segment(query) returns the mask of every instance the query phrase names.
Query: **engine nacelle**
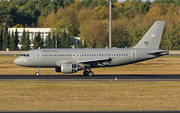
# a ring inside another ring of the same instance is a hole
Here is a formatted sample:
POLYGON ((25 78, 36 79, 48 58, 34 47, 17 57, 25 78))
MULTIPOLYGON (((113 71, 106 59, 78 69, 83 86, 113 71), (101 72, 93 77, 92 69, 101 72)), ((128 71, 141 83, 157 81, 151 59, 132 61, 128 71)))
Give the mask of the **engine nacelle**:
POLYGON ((55 71, 57 72, 61 72, 61 67, 55 67, 55 71))
POLYGON ((66 63, 67 64, 62 64, 61 67, 61 72, 64 73, 74 73, 78 71, 78 65, 74 64, 70 64, 66 63))

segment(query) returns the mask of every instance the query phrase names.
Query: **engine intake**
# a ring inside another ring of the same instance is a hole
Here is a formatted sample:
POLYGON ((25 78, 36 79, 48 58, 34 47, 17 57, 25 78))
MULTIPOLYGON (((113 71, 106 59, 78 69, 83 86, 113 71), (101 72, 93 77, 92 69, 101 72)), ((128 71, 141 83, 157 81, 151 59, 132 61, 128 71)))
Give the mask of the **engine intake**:
POLYGON ((55 67, 55 71, 57 72, 61 72, 61 68, 59 67, 55 67))

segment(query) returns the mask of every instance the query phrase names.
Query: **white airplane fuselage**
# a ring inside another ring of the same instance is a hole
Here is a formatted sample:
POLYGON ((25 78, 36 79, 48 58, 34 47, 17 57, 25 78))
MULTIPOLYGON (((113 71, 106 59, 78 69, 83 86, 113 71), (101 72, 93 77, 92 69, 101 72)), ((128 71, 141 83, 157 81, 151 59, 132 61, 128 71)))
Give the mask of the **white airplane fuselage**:
POLYGON ((96 67, 118 66, 120 66, 121 65, 134 63, 136 62, 154 58, 164 55, 168 54, 168 51, 164 50, 160 50, 136 49, 130 48, 122 49, 117 48, 107 49, 102 48, 100 49, 95 48, 97 49, 37 49, 28 51, 22 54, 29 54, 29 56, 21 56, 14 60, 14 62, 18 65, 29 67, 59 67, 64 63, 77 63, 81 60, 82 61, 88 59, 105 58, 109 57, 113 60, 112 61, 108 61, 101 63, 99 60, 99 64, 96 67), (161 52, 161 54, 153 55, 148 55, 147 53, 153 51, 157 51, 161 52))

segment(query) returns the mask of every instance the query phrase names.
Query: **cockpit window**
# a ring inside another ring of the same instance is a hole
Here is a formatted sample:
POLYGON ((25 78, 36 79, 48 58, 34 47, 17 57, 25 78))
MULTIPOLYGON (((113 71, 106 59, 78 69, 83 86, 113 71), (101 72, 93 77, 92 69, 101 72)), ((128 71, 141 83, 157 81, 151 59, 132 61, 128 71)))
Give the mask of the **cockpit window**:
POLYGON ((29 57, 29 54, 22 54, 20 55, 25 57, 27 57, 25 56, 29 57))
POLYGON ((22 54, 20 55, 26 57, 26 54, 22 54))

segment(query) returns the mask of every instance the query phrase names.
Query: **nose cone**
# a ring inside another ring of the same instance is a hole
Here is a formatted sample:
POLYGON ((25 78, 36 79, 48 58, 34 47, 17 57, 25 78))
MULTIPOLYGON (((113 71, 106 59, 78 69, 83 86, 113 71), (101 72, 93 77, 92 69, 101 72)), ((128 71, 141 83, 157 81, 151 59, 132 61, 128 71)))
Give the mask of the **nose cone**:
POLYGON ((18 62, 19 62, 17 57, 14 61, 15 64, 18 65, 19 65, 18 62))
POLYGON ((18 65, 23 66, 24 62, 24 60, 18 57, 18 58, 15 59, 14 62, 17 66, 18 65))

